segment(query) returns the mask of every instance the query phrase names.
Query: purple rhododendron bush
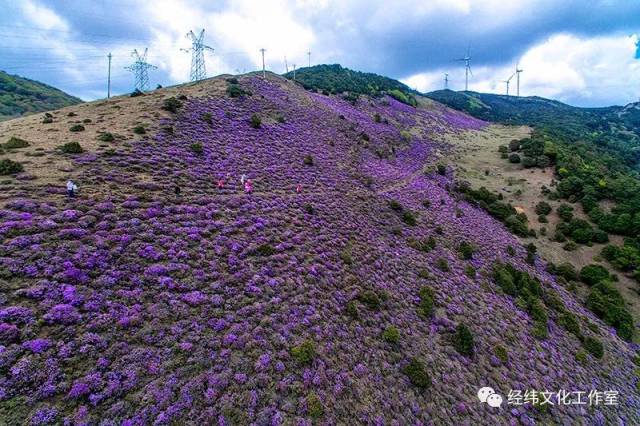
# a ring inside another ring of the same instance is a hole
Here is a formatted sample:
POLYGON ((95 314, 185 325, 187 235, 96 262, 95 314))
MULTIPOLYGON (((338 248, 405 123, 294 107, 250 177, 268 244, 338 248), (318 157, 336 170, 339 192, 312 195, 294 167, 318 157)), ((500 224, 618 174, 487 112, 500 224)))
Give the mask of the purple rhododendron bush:
POLYGON ((81 169, 80 188, 118 188, 111 191, 87 191, 75 199, 65 199, 61 188, 50 187, 48 197, 27 196, 9 201, 0 211, 0 416, 3 424, 125 425, 212 424, 225 425, 408 424, 640 424, 640 402, 632 348, 584 307, 546 272, 542 259, 526 262, 527 251, 503 225, 456 193, 453 172, 431 173, 439 153, 451 150, 436 135, 481 129, 488 124, 434 104, 413 108, 390 98, 347 100, 307 92, 282 78, 241 77, 243 97, 209 96, 186 98, 172 120, 165 119, 160 133, 132 143, 127 155, 80 154, 75 160, 81 169), (618 406, 612 406, 505 404, 509 389, 619 391, 618 406), (543 308, 530 307, 497 285, 494 268, 507 263, 538 282, 543 308), (482 386, 491 386, 506 399, 500 409, 479 402, 477 392, 482 386), (594 341, 603 343, 602 357, 582 348, 594 341), (254 184, 247 194, 239 179, 243 173, 254 184), (568 317, 576 319, 578 332, 566 326, 568 317), (461 256, 461 242, 473 248, 461 256))

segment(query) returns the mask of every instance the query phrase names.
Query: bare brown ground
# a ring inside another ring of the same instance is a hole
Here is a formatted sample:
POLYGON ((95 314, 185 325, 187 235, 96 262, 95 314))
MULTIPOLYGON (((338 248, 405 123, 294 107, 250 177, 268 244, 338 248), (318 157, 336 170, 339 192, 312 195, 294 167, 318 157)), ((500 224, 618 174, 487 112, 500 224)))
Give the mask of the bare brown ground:
MULTIPOLYGON (((152 91, 142 96, 132 97, 125 95, 72 106, 50 112, 53 117, 53 123, 43 124, 44 112, 7 121, 0 122, 0 144, 4 144, 13 136, 29 141, 29 147, 7 151, 0 155, 0 159, 7 158, 22 163, 27 180, 8 176, 0 176, 0 206, 19 195, 32 193, 35 189, 58 184, 62 189, 66 181, 77 177, 83 166, 76 166, 68 155, 63 154, 55 148, 68 142, 77 141, 87 154, 101 154, 108 150, 125 153, 130 149, 132 142, 143 140, 158 131, 161 119, 172 115, 161 108, 165 99, 174 96, 200 97, 208 95, 221 95, 225 91, 227 84, 224 80, 224 75, 196 85, 188 84, 152 91), (113 142, 103 142, 98 140, 99 134, 108 132, 116 136, 113 142), (133 128, 140 125, 145 126, 146 134, 140 135, 133 132, 133 128), (71 132, 70 128, 76 124, 84 125, 85 131, 71 132)), ((93 188, 85 186, 79 181, 80 190, 85 193, 103 192, 106 188, 93 188)), ((139 179, 145 181, 144 172, 139 179)))

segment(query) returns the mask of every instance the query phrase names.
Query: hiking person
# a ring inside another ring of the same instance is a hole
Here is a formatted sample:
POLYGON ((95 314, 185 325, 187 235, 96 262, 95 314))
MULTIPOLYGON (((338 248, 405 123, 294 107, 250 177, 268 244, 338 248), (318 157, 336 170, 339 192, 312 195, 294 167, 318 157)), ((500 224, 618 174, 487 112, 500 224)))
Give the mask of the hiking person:
POLYGON ((68 197, 73 198, 75 198, 75 194, 78 189, 77 185, 70 179, 69 179, 66 184, 66 186, 68 197))
POLYGON ((218 181, 217 184, 217 188, 219 189, 223 189, 225 183, 224 178, 221 177, 218 181))
POLYGON ((174 189, 175 194, 176 196, 180 196, 181 192, 181 189, 177 184, 174 189))
POLYGON ((296 193, 301 193, 301 185, 299 184, 297 184, 296 189, 296 193))
POLYGON ((248 178, 246 174, 243 173, 241 176, 240 181, 241 179, 241 184, 244 185, 248 178))
POLYGON ((248 179, 244 182, 244 186, 245 192, 249 194, 252 193, 253 189, 252 183, 250 179, 248 179))

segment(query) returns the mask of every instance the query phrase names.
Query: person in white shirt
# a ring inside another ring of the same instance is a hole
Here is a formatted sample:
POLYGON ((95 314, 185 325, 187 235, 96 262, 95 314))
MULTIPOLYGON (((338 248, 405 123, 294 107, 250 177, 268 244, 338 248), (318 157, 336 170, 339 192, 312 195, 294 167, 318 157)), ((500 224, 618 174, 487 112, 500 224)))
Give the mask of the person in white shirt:
POLYGON ((75 196, 75 194, 78 189, 77 185, 71 180, 68 180, 66 186, 67 191, 68 195, 70 198, 74 198, 75 196))

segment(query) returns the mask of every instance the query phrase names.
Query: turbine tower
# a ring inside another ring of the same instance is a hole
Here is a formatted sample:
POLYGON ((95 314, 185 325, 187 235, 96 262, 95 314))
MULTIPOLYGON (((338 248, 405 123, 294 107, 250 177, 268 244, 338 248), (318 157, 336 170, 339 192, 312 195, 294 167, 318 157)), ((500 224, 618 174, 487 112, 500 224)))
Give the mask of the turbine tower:
POLYGON ((520 73, 524 71, 523 70, 518 68, 520 67, 518 65, 517 63, 515 72, 516 76, 517 90, 517 94, 518 98, 520 95, 520 91, 519 93, 520 87, 520 73))
POLYGON ((470 58, 471 60, 470 53, 470 47, 468 47, 465 57, 457 59, 459 61, 464 61, 465 63, 465 91, 468 91, 468 82, 469 74, 473 75, 471 71, 470 64, 470 58))
POLYGON ((513 73, 508 79, 503 81, 505 84, 506 82, 506 95, 509 96, 509 88, 510 80, 513 78, 516 73, 513 73))
POLYGON ((206 70, 204 56, 204 50, 215 51, 212 47, 204 44, 204 30, 203 28, 197 36, 193 31, 189 31, 186 36, 188 38, 192 41, 192 47, 189 49, 179 49, 183 51, 192 53, 190 77, 190 82, 198 81, 206 78, 206 70))
POLYGON ((148 50, 146 47, 142 55, 140 55, 136 48, 132 53, 132 55, 135 59, 134 63, 131 65, 124 68, 134 73, 134 88, 140 91, 144 91, 148 89, 149 82, 148 71, 150 69, 157 69, 157 67, 146 62, 148 50))
POLYGON ((444 89, 448 89, 448 73, 445 73, 444 84, 444 89))

